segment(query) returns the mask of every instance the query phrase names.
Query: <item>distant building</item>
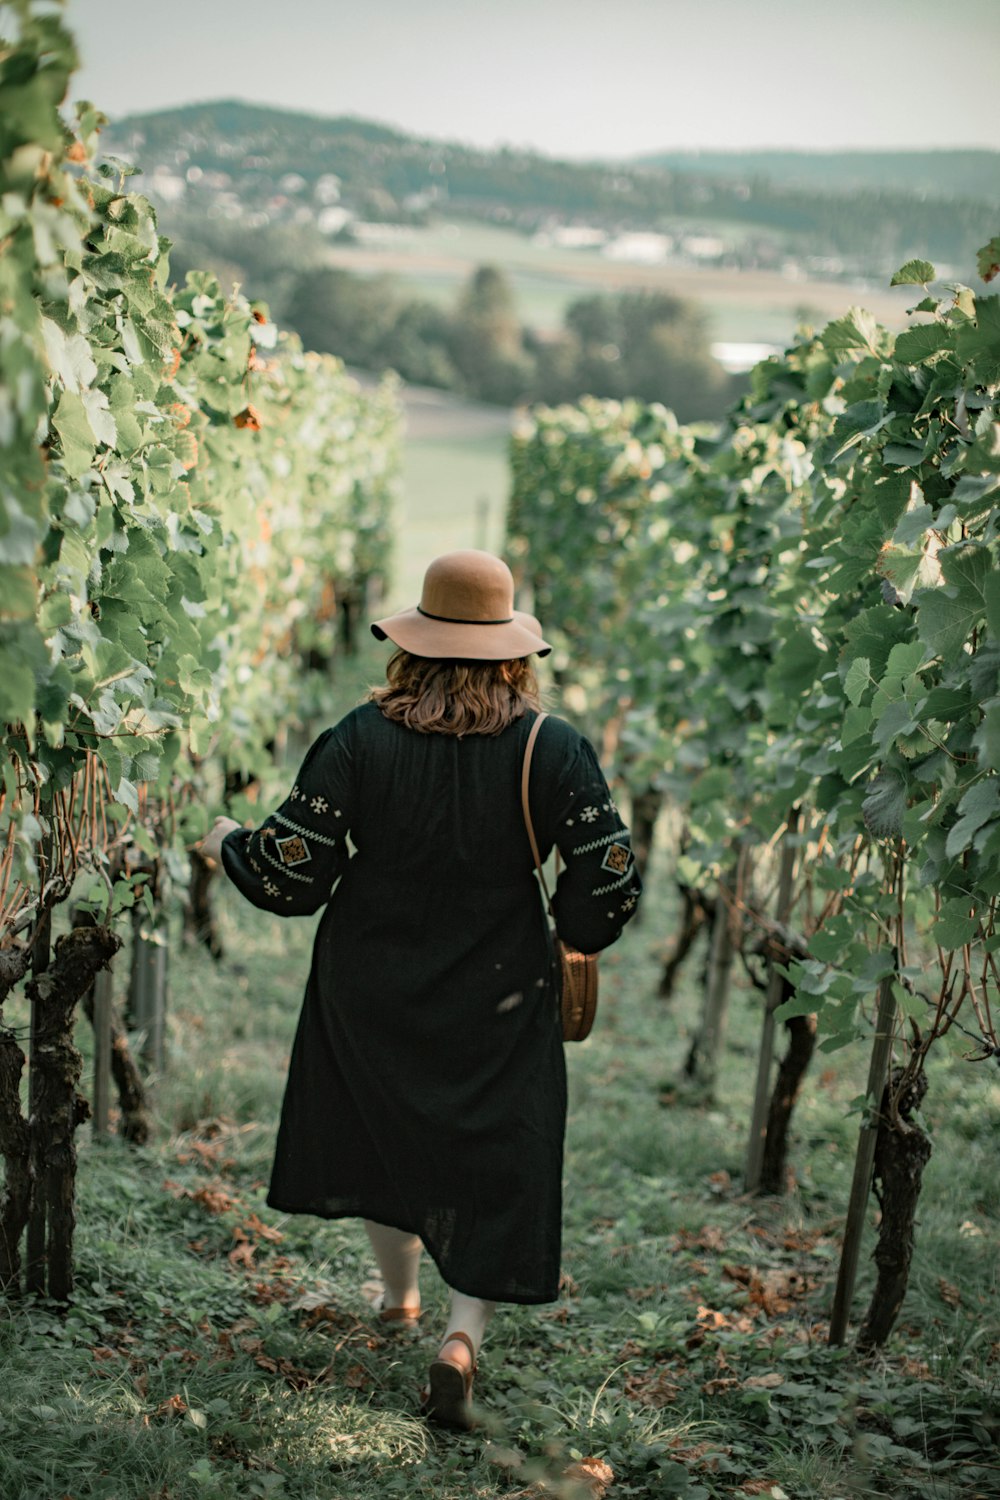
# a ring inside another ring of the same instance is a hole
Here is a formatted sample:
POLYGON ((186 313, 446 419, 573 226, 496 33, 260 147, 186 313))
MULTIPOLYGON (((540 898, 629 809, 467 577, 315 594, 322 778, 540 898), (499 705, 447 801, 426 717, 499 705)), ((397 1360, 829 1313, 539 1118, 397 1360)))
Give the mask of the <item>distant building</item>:
POLYGON ((683 238, 681 246, 685 254, 699 260, 712 260, 720 258, 725 252, 725 242, 717 236, 703 235, 690 235, 683 238))
POLYGON ((619 235, 604 246, 602 253, 607 259, 644 264, 655 264, 664 262, 674 248, 673 237, 664 234, 651 232, 631 232, 619 235))
POLYGON ((757 363, 780 352, 780 346, 766 343, 715 342, 710 345, 711 356, 730 374, 743 373, 753 368, 757 363))
POLYGON ((337 234, 354 216, 345 208, 338 206, 329 206, 321 209, 317 215, 316 222, 318 229, 325 234, 337 234))
POLYGON ((565 249, 592 249, 604 246, 608 238, 607 232, 594 226, 578 225, 552 225, 533 236, 534 243, 544 247, 553 246, 565 249))
POLYGON ((313 190, 314 196, 321 205, 331 205, 339 202, 341 194, 341 181, 339 177, 333 174, 323 174, 317 179, 313 190))

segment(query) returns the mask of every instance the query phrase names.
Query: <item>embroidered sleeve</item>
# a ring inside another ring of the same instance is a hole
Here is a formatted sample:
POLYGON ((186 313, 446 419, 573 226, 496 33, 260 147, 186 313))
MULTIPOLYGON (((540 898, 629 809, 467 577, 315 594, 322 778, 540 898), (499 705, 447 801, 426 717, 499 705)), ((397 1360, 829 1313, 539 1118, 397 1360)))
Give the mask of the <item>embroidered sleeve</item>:
POLYGON ((631 847, 629 831, 623 822, 590 743, 583 738, 561 779, 555 826, 555 842, 566 865, 557 882, 553 903, 557 933, 564 941, 583 952, 596 953, 615 941, 636 910, 642 887, 631 847))
POLYGON ((308 752, 296 780, 284 802, 256 829, 233 831, 222 843, 222 859, 227 875, 254 906, 282 915, 309 915, 329 900, 333 886, 348 862, 346 839, 350 819, 351 769, 348 738, 341 725, 322 734, 308 752))

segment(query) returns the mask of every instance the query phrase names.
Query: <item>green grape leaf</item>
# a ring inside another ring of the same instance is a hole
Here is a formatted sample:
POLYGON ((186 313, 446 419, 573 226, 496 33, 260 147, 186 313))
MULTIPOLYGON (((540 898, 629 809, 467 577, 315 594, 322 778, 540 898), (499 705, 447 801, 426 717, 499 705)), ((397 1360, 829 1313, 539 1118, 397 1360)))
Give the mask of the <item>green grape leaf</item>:
POLYGON ((936 279, 936 269, 933 264, 925 260, 914 259, 907 262, 893 274, 889 286, 921 284, 925 286, 936 279))
POLYGON ((906 786, 902 777, 896 770, 883 769, 871 781, 866 792, 862 807, 864 822, 875 838, 886 838, 898 836, 901 832, 903 819, 907 804, 906 786))
POLYGON ((947 325, 935 322, 910 328, 898 334, 895 341, 894 356, 897 361, 908 364, 916 364, 954 345, 956 333, 947 325))
POLYGON ((975 321, 968 323, 959 329, 956 341, 957 351, 960 357, 971 365, 974 377, 980 384, 991 385, 1000 380, 1000 296, 977 297, 975 321))
POLYGON ((110 414, 108 396, 102 390, 92 389, 84 392, 81 398, 90 428, 97 442, 113 447, 117 441, 117 432, 114 417, 110 414))
POLYGON ((865 657, 854 658, 848 669, 844 683, 845 693, 852 704, 856 706, 860 703, 862 697, 872 683, 871 666, 869 659, 865 657))
POLYGON ((886 755, 897 738, 913 733, 918 726, 919 721, 915 716, 914 710, 904 697, 888 703, 877 718, 872 735, 882 754, 886 755))
POLYGON ((0 619, 17 619, 28 620, 34 618, 38 600, 38 585, 35 573, 27 567, 12 567, 0 564, 0 619))
POLYGON ((984 583, 985 610, 988 628, 994 638, 1000 640, 1000 570, 995 568, 989 572, 984 583))
POLYGON ((923 449, 912 445, 896 443, 887 443, 882 450, 882 456, 883 462, 894 467, 907 468, 914 468, 919 466, 923 461, 924 456, 923 449))
POLYGON ((992 704, 987 708, 976 736, 976 742, 979 753, 979 763, 982 768, 1000 771, 1000 704, 992 704))
POLYGON ((52 370, 68 391, 79 392, 88 388, 97 377, 97 366, 92 357, 89 342, 80 334, 67 335, 52 319, 42 317, 41 323, 45 352, 52 370))
POLYGON ((987 547, 969 544, 944 550, 938 555, 945 584, 933 589, 922 589, 914 595, 918 608, 918 631, 932 654, 948 660, 958 655, 986 613, 986 582, 991 569, 990 555, 987 547))
POLYGON ((955 858, 969 847, 976 832, 993 818, 1000 809, 1000 782, 995 777, 975 784, 964 796, 959 805, 960 816, 949 832, 946 844, 946 856, 950 859, 955 858))
POLYGON ((73 478, 79 478, 90 468, 94 458, 96 444, 94 433, 81 397, 74 392, 64 391, 61 395, 51 421, 61 441, 62 461, 68 475, 73 478))
POLYGON ((961 947, 975 939, 979 930, 979 918, 967 914, 968 903, 961 904, 952 902, 942 913, 931 929, 929 935, 932 941, 945 950, 953 950, 961 947))
POLYGON ((830 354, 862 349, 874 354, 878 352, 882 331, 873 315, 864 309, 855 307, 851 309, 845 316, 828 324, 820 335, 820 341, 830 354))

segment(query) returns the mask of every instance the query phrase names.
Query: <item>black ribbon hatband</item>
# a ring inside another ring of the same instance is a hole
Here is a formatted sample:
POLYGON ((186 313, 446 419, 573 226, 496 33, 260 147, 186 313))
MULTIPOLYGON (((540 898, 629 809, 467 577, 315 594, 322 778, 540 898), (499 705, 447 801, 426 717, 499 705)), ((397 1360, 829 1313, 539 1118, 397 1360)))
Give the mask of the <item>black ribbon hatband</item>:
POLYGON ((505 618, 492 620, 473 620, 442 616, 432 613, 417 605, 417 612, 427 618, 444 623, 453 623, 467 625, 500 625, 513 623, 515 617, 511 616, 505 618))

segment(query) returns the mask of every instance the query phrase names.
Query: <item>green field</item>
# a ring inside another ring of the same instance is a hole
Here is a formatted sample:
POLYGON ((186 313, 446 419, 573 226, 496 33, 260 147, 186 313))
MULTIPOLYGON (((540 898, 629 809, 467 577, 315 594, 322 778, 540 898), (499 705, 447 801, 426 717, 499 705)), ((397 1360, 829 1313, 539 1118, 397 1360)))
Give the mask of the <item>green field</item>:
POLYGON ((417 601, 426 563, 440 553, 470 546, 502 551, 508 489, 507 446, 511 414, 435 391, 404 387, 406 426, 402 455, 402 497, 400 511, 400 541, 397 547, 389 602, 404 607, 417 601))
POLYGON ((450 305, 462 283, 478 264, 493 264, 504 270, 513 285, 522 321, 541 330, 558 327, 568 303, 585 295, 644 287, 671 292, 704 305, 713 340, 788 343, 804 311, 827 318, 840 315, 848 304, 861 302, 890 326, 902 326, 906 307, 915 299, 905 290, 844 281, 791 279, 776 272, 751 272, 677 264, 642 266, 608 260, 595 250, 570 250, 544 246, 510 228, 458 220, 394 232, 383 244, 333 245, 328 253, 331 262, 364 274, 391 273, 414 295, 450 305))

